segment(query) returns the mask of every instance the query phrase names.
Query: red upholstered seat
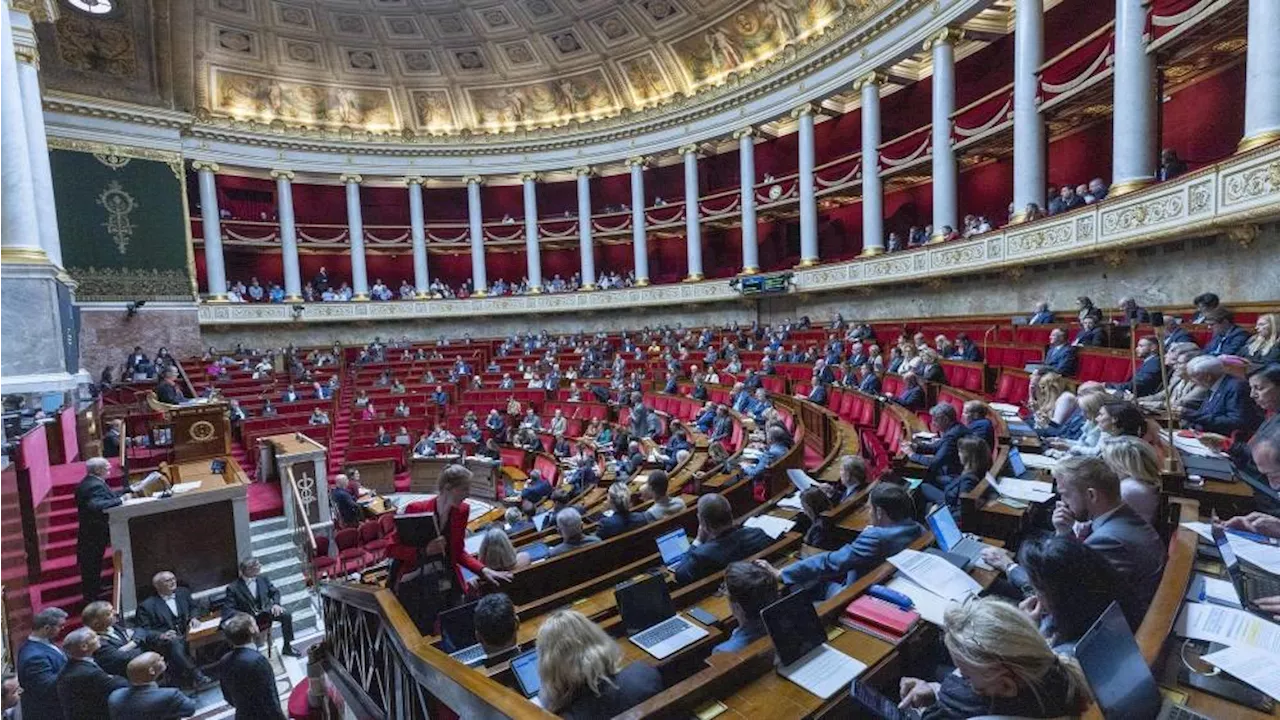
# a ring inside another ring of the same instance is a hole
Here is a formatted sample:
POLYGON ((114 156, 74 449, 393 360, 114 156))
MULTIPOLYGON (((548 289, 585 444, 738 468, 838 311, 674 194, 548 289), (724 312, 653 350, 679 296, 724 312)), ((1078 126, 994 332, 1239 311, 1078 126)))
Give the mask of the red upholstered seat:
POLYGON ((358 529, 361 546, 370 556, 373 561, 381 559, 385 554, 387 548, 391 543, 391 539, 384 536, 381 524, 378 519, 370 519, 362 522, 358 529))
POLYGON ((337 564, 337 560, 329 554, 329 550, 330 540, 328 536, 322 535, 317 535, 315 539, 316 546, 315 555, 312 559, 312 563, 318 577, 324 577, 330 574, 333 567, 337 564))
POLYGON ((368 555, 360 544, 360 531, 355 528, 344 528, 335 534, 334 542, 338 550, 338 562, 341 572, 349 572, 352 567, 358 568, 363 566, 368 560, 368 555))

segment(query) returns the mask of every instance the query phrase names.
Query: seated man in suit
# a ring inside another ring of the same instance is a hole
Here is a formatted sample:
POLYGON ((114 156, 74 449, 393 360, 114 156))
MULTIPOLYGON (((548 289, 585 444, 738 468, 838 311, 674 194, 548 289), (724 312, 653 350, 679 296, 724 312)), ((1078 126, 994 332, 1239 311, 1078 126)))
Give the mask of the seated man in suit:
POLYGON ((717 408, 716 403, 707 400, 694 418, 693 423, 699 432, 705 434, 709 434, 716 417, 717 408))
POLYGON ((289 403, 296 402, 299 398, 298 394, 293 384, 290 384, 282 394, 281 399, 281 403, 289 403))
POLYGON ((517 632, 520 624, 512 602, 508 596, 502 593, 494 593, 485 596, 478 601, 475 609, 473 621, 476 639, 486 653, 485 666, 492 666, 509 659, 521 651, 517 641, 517 632))
POLYGON ((1158 344, 1153 336, 1145 336, 1137 342, 1135 353, 1138 360, 1133 376, 1129 381, 1111 386, 1115 390, 1133 394, 1135 398, 1147 396, 1160 390, 1163 386, 1161 363, 1161 355, 1158 349, 1158 344))
POLYGON ((110 674, 98 665, 93 659, 98 647, 98 635, 86 626, 71 631, 63 641, 63 650, 69 660, 57 680, 57 693, 61 707, 63 720, 98 720, 109 716, 108 697, 112 691, 129 686, 123 677, 110 674))
POLYGON ((600 543, 601 539, 597 535, 584 534, 581 511, 576 507, 565 507, 555 512, 555 524, 563 542, 552 547, 549 553, 551 559, 585 546, 600 543))
POLYGON ((644 513, 631 511, 631 495, 629 486, 625 481, 612 483, 608 490, 608 500, 612 513, 600 519, 597 532, 602 539, 607 539, 648 523, 648 518, 644 513))
POLYGON ((1172 315, 1164 315, 1164 334, 1163 346, 1166 351, 1170 348, 1180 343, 1195 343, 1194 337, 1182 325, 1176 316, 1172 315))
POLYGON ((760 615, 761 610, 778 599, 777 581, 771 573, 755 563, 739 561, 730 564, 725 571, 725 584, 732 614, 737 621, 737 626, 726 640, 713 648, 712 653, 735 652, 744 648, 756 640, 768 634, 760 615))
POLYGON ((926 400, 924 391, 920 384, 920 378, 915 373, 908 372, 902 375, 903 387, 899 394, 892 401, 909 410, 916 411, 924 408, 926 400))
POLYGON ((1029 324, 1033 325, 1044 324, 1051 324, 1054 320, 1054 314, 1050 311, 1048 302, 1042 302, 1037 307, 1036 312, 1029 318, 1029 324))
POLYGON ((963 333, 958 333, 956 337, 956 345, 951 359, 975 362, 982 360, 981 352, 977 346, 967 334, 963 333))
POLYGON ((280 592, 267 577, 261 574, 261 563, 253 557, 239 562, 239 577, 228 585, 226 593, 227 602, 223 611, 224 616, 232 612, 248 613, 255 619, 271 617, 272 622, 280 622, 283 642, 282 654, 297 657, 302 656, 292 648, 293 634, 292 614, 282 606, 280 592))
POLYGON ((236 612, 222 622, 222 632, 232 647, 218 662, 216 673, 220 679, 222 695, 228 704, 235 708, 235 720, 284 720, 284 715, 272 665, 257 649, 254 639, 257 629, 256 619, 248 613, 236 612))
POLYGON ((94 655, 94 661, 107 672, 114 675, 125 676, 128 662, 150 649, 169 659, 181 651, 181 640, 176 638, 168 641, 161 640, 159 635, 146 630, 129 627, 120 617, 110 602, 96 601, 86 606, 82 614, 82 623, 99 635, 99 646, 94 655))
POLYGON ((21 697, 21 718, 60 718, 62 713, 56 685, 58 675, 67 664, 66 654, 54 643, 64 628, 68 616, 66 612, 57 607, 48 607, 34 615, 30 635, 17 654, 17 672, 19 684, 23 689, 21 697))
POLYGON ((732 509, 727 499, 718 494, 710 493, 699 497, 697 507, 699 526, 697 538, 681 562, 674 568, 675 582, 680 585, 687 584, 725 568, 732 562, 744 560, 768 547, 772 542, 768 534, 758 528, 734 524, 732 509))
POLYGON ((709 438, 711 442, 718 442, 726 440, 732 436, 733 426, 733 418, 730 414, 729 409, 725 406, 721 405, 716 407, 715 417, 712 423, 709 438))
POLYGON ((927 467, 925 481, 941 488, 945 486, 948 478, 959 473, 962 468, 957 445, 959 439, 969 433, 969 429, 958 421, 954 406, 946 403, 939 403, 930 410, 931 422, 931 430, 937 434, 938 438, 928 441, 911 440, 914 451, 908 456, 914 462, 927 467))
POLYGON ((854 541, 837 550, 814 555, 779 570, 763 560, 756 560, 757 564, 768 570, 785 585, 795 587, 817 582, 816 591, 821 599, 829 598, 856 580, 859 575, 877 567, 888 558, 906 548, 924 533, 924 528, 912 519, 913 505, 904 487, 886 483, 879 483, 870 491, 871 524, 859 534, 854 541))
POLYGON ((356 500, 356 496, 351 487, 350 478, 344 474, 338 474, 335 478, 335 486, 331 492, 331 498, 337 510, 343 525, 350 527, 358 525, 361 519, 361 509, 356 500))
POLYGON ((827 402, 828 394, 827 384, 815 375, 815 381, 807 397, 809 401, 821 406, 825 406, 827 402))
POLYGON ((551 484, 544 479, 540 470, 531 469, 520 496, 520 500, 522 504, 526 503, 531 507, 539 504, 550 496, 553 490, 551 484))
POLYGON ((633 440, 628 444, 626 457, 620 462, 617 473, 619 477, 628 478, 638 472, 645 462, 646 457, 641 448, 641 444, 637 440, 633 440))
POLYGON ((1205 347, 1206 354, 1213 355, 1242 355, 1250 336, 1245 330, 1234 324, 1232 314, 1226 308, 1218 307, 1204 315, 1204 322, 1208 323, 1214 334, 1205 347))
POLYGON ((767 447, 753 463, 743 462, 743 473, 746 477, 754 478, 762 474, 768 467, 788 453, 790 445, 790 438, 785 428, 777 426, 770 426, 766 433, 767 447))
POLYGON ((174 405, 180 404, 186 399, 183 393, 177 384, 178 372, 176 367, 171 366, 165 370, 161 380, 157 385, 155 389, 156 397, 159 402, 174 405))
POLYGON ((195 700, 176 688, 160 688, 157 681, 167 670, 163 657, 158 653, 146 652, 130 661, 127 667, 129 686, 112 691, 108 699, 109 717, 113 720, 176 720, 193 716, 197 709, 195 700))
POLYGON ((1224 365, 1218 358, 1210 355, 1204 355, 1192 359, 1187 366, 1187 375, 1194 384, 1208 389, 1207 396, 1198 409, 1183 413, 1182 420, 1186 427, 1228 436, 1238 431, 1243 438, 1251 435, 1261 423, 1261 412, 1251 398, 1248 382, 1227 374, 1224 365))
POLYGON ((1077 335, 1075 340, 1072 344, 1077 347, 1099 347, 1103 345, 1103 333, 1102 328, 1098 327, 1097 320, 1091 315, 1081 318, 1081 330, 1077 335))
POLYGON ((191 627, 208 610, 205 605, 194 600, 189 589, 178 587, 176 576, 167 570, 154 574, 152 581, 156 594, 140 602, 134 618, 140 627, 157 635, 162 641, 174 642, 175 650, 173 658, 175 673, 179 681, 198 687, 212 684, 212 680, 202 672, 191 658, 186 641, 187 634, 191 627))
MULTIPOLYGON (((1052 471, 1061 499, 1053 511, 1052 522, 1057 535, 1074 538, 1105 556, 1125 586, 1131 588, 1136 608, 1144 614, 1160 582, 1167 550, 1157 531, 1121 499, 1120 479, 1100 457, 1070 456, 1060 460, 1052 471), (1088 533, 1079 531, 1080 523, 1088 523, 1088 533)), ((987 548, 982 556, 992 567, 1007 571, 1009 580, 1026 592, 1031 586, 1026 570, 1014 563, 1011 555, 1002 549, 987 548)))
POLYGON ((861 377, 857 385, 857 389, 864 393, 872 395, 879 395, 881 390, 881 385, 880 378, 870 363, 861 366, 859 370, 861 377))
POLYGON ((1050 342, 1044 356, 1043 367, 1064 376, 1074 375, 1077 367, 1076 348, 1068 343, 1066 332, 1060 328, 1056 328, 1050 332, 1050 342))
POLYGON ((969 434, 978 436, 985 440, 989 448, 995 448, 995 429, 992 421, 990 408, 986 403, 979 400, 971 400, 964 403, 962 417, 969 434))

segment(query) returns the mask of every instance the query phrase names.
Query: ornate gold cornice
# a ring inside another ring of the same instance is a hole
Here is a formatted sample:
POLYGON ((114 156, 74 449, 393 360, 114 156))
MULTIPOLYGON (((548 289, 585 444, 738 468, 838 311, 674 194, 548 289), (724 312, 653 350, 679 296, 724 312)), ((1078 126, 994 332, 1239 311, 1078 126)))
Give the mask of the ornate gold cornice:
POLYGON ((192 169, 198 172, 203 171, 208 171, 215 174, 220 171, 220 167, 216 162, 200 160, 194 160, 191 164, 192 169))
POLYGON ((580 166, 574 168, 573 171, 574 175, 578 177, 590 177, 594 175, 596 171, 592 166, 580 166))
POLYGON ((181 153, 154 149, 104 143, 59 137, 51 135, 48 139, 48 145, 50 149, 68 150, 78 152, 85 152, 107 156, 124 157, 170 163, 181 163, 182 157, 181 153))
POLYGON ((38 48, 36 44, 19 41, 16 35, 14 39, 15 55, 19 63, 30 65, 38 70, 40 66, 38 48))
POLYGON ((798 120, 804 116, 811 116, 817 113, 817 106, 812 103, 805 103, 791 110, 789 115, 791 119, 798 120))
POLYGON ((678 147, 678 153, 682 156, 692 154, 696 156, 700 153, 700 147, 696 144, 688 144, 678 147))
POLYGON ((634 156, 626 159, 625 165, 629 167, 641 167, 642 169, 648 166, 651 162, 650 158, 639 156, 634 156))
POLYGON ((339 180, 344 184, 354 184, 358 185, 363 182, 363 178, 360 174, 352 173, 345 173, 340 176, 339 180))
POLYGON ((295 180, 295 174, 292 170, 276 169, 270 170, 270 177, 277 180, 282 179, 290 181, 295 180))
POLYGON ((52 264, 45 251, 37 247, 17 247, 8 246, 0 248, 0 263, 7 264, 46 265, 52 264))
POLYGON ((948 27, 943 29, 928 39, 924 42, 922 48, 924 52, 931 52, 936 45, 947 44, 953 45, 964 39, 965 35, 963 30, 959 28, 952 28, 948 27))

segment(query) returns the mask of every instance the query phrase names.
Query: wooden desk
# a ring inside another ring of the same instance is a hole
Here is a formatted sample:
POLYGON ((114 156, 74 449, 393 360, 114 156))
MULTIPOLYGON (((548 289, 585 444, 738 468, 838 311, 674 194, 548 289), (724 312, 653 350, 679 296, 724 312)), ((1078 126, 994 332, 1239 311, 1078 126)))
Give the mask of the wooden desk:
POLYGON ((396 492, 395 484, 396 462, 393 458, 380 459, 359 460, 346 463, 347 468, 358 471, 360 475, 360 484, 384 494, 396 492))

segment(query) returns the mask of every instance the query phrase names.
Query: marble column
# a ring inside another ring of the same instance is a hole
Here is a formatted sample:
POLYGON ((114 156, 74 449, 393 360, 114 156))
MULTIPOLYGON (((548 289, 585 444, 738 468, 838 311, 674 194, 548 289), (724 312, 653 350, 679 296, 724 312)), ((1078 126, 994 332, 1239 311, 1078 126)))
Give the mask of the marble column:
POLYGON ((1039 68, 1043 61, 1044 45, 1043 17, 1044 11, 1044 0, 1017 0, 1015 12, 1015 54, 1013 107, 1014 159, 1014 178, 1013 201, 1015 218, 1022 218, 1028 205, 1033 203, 1043 210, 1046 206, 1045 192, 1047 183, 1045 129, 1038 105, 1039 68))
POLYGON ((755 183, 756 179, 754 160, 754 129, 749 127, 734 132, 734 136, 739 142, 741 209, 742 274, 747 275, 756 274, 760 272, 759 261, 758 232, 755 183))
POLYGON ((51 173, 48 143, 45 127, 39 75, 39 58, 34 30, 30 15, 12 10, 11 20, 16 21, 12 31, 17 61, 17 71, 27 138, 35 213, 40 246, 54 266, 61 268, 63 264, 51 173))
POLYGON ((800 260, 799 267, 809 267, 819 263, 818 224, 815 176, 815 148, 814 131, 815 119, 814 115, 816 108, 810 104, 806 104, 792 111, 791 116, 798 124, 798 184, 799 202, 800 260))
POLYGON ((1113 90, 1113 177, 1108 196, 1112 197, 1134 191, 1154 181, 1156 169, 1156 102, 1155 71, 1154 58, 1147 53, 1146 21, 1148 0, 1116 0, 1115 45, 1113 90))
POLYGON ((688 273, 685 282, 691 282, 704 280, 700 227, 698 165, 698 149, 696 145, 687 145, 680 148, 679 152, 683 155, 684 170, 688 273))
POLYGON ((0 9, 4 15, 0 53, 0 147, 4 160, 0 167, 3 191, 0 240, 3 244, 5 262, 20 257, 26 262, 45 264, 49 259, 47 253, 42 247, 39 233, 30 160, 29 139, 20 89, 11 22, 9 10, 0 9))
POLYGON ((1280 3, 1275 0, 1250 0, 1248 10, 1245 113, 1244 135, 1238 149, 1244 151, 1280 139, 1280 54, 1276 46, 1280 33, 1280 3))
POLYGON ((543 284, 541 268, 537 202, 537 189, 536 185, 538 178, 537 173, 523 173, 521 177, 523 193, 523 199, 527 272, 530 291, 535 294, 543 292, 543 284))
POLYGON ((430 282, 426 241, 423 195, 423 187, 425 179, 419 176, 406 177, 409 200, 411 236, 413 252, 415 294, 418 299, 429 298, 429 286, 430 282))
POLYGON ((467 185, 468 195, 469 229, 472 269, 473 297, 485 297, 488 293, 488 288, 484 250, 484 242, 481 199, 481 189, 482 179, 478 176, 469 176, 464 179, 467 185))
POLYGON ((191 167, 197 171, 198 179, 209 300, 217 301, 225 300, 227 288, 216 183, 216 173, 220 167, 215 163, 202 161, 194 161, 191 167))
POLYGON ((874 256, 885 252, 883 200, 883 186, 879 171, 879 148, 882 132, 880 98, 880 89, 886 78, 878 73, 871 73, 858 82, 861 99, 861 135, 863 256, 874 256))
POLYGON ((925 43, 924 49, 932 53, 933 68, 932 85, 932 158, 933 234, 931 241, 939 241, 944 237, 945 227, 950 226, 954 230, 959 230, 958 211, 958 171, 952 143, 952 115, 955 110, 955 60, 954 45, 963 37, 960 31, 948 28, 942 31, 925 43))
POLYGON ((630 168, 633 254, 635 285, 642 287, 650 284, 647 250, 647 234, 645 210, 644 169, 647 160, 641 157, 633 157, 626 161, 630 168))
POLYGON ((581 277, 580 289, 584 291, 596 290, 596 285, 592 224, 592 208, 590 190, 590 180, 593 170, 589 167, 579 167, 574 170, 576 176, 578 209, 581 277))
POLYGON ((343 174, 340 179, 345 184, 350 246, 353 299, 357 301, 365 301, 369 300, 360 191, 360 186, 364 178, 357 174, 343 174))
POLYGON ((302 294, 297 235, 292 192, 292 181, 296 174, 286 170, 272 170, 271 175, 276 181, 279 226, 281 238, 285 292, 287 302, 297 302, 302 300, 302 294))

